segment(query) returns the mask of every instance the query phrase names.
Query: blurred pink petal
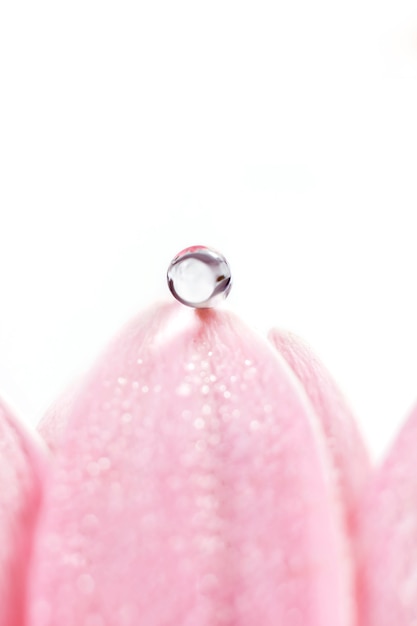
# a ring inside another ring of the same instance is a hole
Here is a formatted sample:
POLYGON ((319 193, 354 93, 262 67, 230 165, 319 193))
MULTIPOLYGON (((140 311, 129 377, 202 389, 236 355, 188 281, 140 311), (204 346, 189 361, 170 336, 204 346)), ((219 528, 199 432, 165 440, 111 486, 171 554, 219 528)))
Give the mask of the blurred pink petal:
POLYGON ((353 626, 354 600, 350 548, 341 518, 339 495, 332 464, 314 407, 296 376, 278 353, 229 313, 212 311, 197 312, 175 305, 154 308, 128 326, 97 365, 75 401, 67 405, 64 425, 57 420, 57 413, 42 427, 45 436, 56 449, 55 468, 45 486, 45 500, 36 538, 29 597, 30 615, 29 626, 256 626, 353 626))
POLYGON ((17 423, 6 407, 0 403, 0 626, 22 626, 25 612, 27 569, 30 564, 33 532, 36 524, 41 493, 40 486, 40 476, 44 470, 41 451, 17 423))
POLYGON ((369 479, 371 470, 369 458, 350 410, 343 396, 337 387, 326 369, 302 340, 295 335, 275 329, 270 333, 269 338, 286 360, 299 379, 312 404, 323 429, 327 450, 329 451, 336 482, 339 489, 341 505, 349 533, 353 532, 354 520, 358 502, 369 479))
POLYGON ((404 427, 382 467, 375 475, 358 514, 358 530, 360 555, 359 587, 360 626, 415 626, 417 622, 417 408, 404 427))

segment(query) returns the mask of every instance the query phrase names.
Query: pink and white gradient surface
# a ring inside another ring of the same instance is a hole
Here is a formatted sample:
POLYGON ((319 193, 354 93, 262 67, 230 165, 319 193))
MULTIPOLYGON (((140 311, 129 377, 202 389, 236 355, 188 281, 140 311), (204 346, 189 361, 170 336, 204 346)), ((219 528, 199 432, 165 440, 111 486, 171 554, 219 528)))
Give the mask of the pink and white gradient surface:
POLYGON ((0 583, 0 626, 252 626, 256 624, 280 626, 412 626, 417 604, 413 574, 416 506, 415 462, 410 441, 411 422, 382 470, 373 470, 347 406, 324 368, 297 338, 274 330, 270 342, 254 333, 232 314, 219 311, 196 311, 173 304, 155 307, 138 316, 121 332, 80 385, 49 412, 40 427, 45 447, 21 432, 5 409, 1 413, 0 504, 0 546, 0 583))

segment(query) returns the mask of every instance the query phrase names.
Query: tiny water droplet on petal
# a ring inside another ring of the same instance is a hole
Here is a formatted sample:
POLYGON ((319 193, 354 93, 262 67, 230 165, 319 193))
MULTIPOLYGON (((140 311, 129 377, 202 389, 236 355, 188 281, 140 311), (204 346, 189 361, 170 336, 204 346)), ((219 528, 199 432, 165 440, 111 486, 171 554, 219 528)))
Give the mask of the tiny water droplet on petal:
POLYGON ((224 256, 212 249, 202 246, 192 246, 180 252, 170 263, 167 274, 168 285, 171 292, 176 299, 187 306, 198 308, 212 308, 227 297, 230 291, 232 283, 230 268, 224 256))

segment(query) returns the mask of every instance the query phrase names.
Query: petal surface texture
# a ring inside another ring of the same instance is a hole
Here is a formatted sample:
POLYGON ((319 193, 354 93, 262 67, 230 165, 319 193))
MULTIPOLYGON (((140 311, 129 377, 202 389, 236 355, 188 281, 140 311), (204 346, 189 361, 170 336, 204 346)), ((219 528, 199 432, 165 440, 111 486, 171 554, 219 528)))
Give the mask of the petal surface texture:
POLYGON ((27 569, 30 562, 32 542, 40 500, 40 476, 43 470, 40 452, 18 424, 4 405, 0 404, 0 626, 25 626, 25 612, 27 569))
POLYGON ((370 479, 371 469, 369 457, 351 412, 343 396, 326 369, 309 348, 301 339, 290 333, 274 329, 269 336, 271 341, 285 359, 301 382, 314 408, 322 428, 330 455, 341 504, 349 533, 354 532, 355 517, 358 504, 370 479))
POLYGON ((417 622, 417 410, 415 409, 399 436, 381 469, 377 472, 359 513, 358 521, 360 557, 359 586, 359 602, 361 614, 360 626, 415 626, 417 622))
POLYGON ((57 427, 56 410, 49 434, 47 421, 42 429, 56 451, 56 465, 46 489, 45 504, 39 526, 30 596, 31 626, 305 626, 352 626, 353 607, 348 544, 335 500, 333 473, 316 415, 298 379, 276 351, 228 312, 194 311, 174 304, 158 307, 140 317, 124 330, 95 368, 65 416, 65 427, 57 427))

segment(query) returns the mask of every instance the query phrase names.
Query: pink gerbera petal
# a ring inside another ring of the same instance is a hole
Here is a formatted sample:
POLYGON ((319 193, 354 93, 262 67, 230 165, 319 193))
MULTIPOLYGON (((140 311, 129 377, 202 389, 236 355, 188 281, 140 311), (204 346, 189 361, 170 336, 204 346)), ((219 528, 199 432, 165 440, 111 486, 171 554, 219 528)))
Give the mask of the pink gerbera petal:
POLYGON ((36 523, 41 494, 40 477, 43 472, 43 456, 39 447, 29 437, 4 405, 0 403, 0 626, 23 626, 25 613, 27 570, 30 564, 33 534, 36 523))
POLYGON ((415 410, 403 429, 382 467, 376 474, 360 508, 358 518, 359 554, 360 565, 359 578, 359 603, 361 619, 360 626, 415 626, 417 622, 417 410, 415 410))
POLYGON ((176 305, 155 308, 129 325, 101 360, 66 413, 65 422, 57 428, 56 412, 50 431, 45 423, 43 429, 56 451, 55 467, 46 486, 45 503, 38 529, 30 592, 30 626, 305 626, 351 626, 354 615, 350 551, 339 513, 334 476, 317 416, 301 384, 282 357, 234 317, 224 312, 190 310, 176 305))
POLYGON ((322 427, 334 472, 334 478, 339 489, 341 502, 344 512, 348 531, 352 532, 358 502, 362 495, 364 487, 369 481, 371 469, 369 458, 353 417, 345 399, 324 366, 316 357, 311 350, 301 339, 290 333, 275 329, 270 334, 269 338, 286 360, 301 382, 315 410, 317 416, 322 427))

